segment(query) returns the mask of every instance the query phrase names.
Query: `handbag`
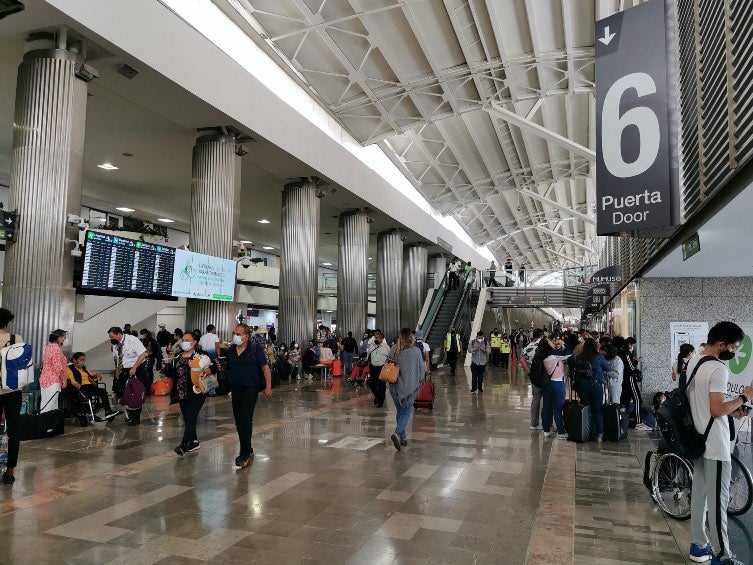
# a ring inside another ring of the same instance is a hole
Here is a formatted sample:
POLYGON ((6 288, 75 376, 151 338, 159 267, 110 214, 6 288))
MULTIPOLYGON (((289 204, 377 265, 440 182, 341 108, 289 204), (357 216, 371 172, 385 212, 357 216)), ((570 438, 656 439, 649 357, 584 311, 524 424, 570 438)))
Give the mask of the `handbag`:
POLYGON ((384 364, 379 375, 379 380, 394 384, 397 382, 399 374, 399 367, 395 362, 388 362, 384 364))
MULTIPOLYGON (((58 409, 54 409, 49 411, 37 414, 28 414, 20 416, 18 423, 19 437, 21 441, 40 439, 64 434, 64 414, 62 410, 58 409)), ((56 391, 42 408, 43 410, 55 396, 59 397, 60 393, 56 391)))

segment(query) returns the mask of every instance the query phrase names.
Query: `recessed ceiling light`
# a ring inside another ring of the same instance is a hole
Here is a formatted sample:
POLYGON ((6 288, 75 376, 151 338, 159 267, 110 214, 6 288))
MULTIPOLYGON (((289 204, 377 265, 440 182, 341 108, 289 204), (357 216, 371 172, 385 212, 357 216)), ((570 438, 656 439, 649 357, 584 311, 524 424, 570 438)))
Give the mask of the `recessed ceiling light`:
POLYGON ((321 264, 324 266, 332 266, 332 263, 328 262, 325 262, 321 264))
POLYGON ((117 207, 116 210, 128 213, 133 212, 136 210, 126 207, 117 207))
POLYGON ((268 220, 263 218, 263 219, 258 220, 258 223, 264 224, 268 224, 271 222, 268 220))
POLYGON ((372 257, 368 257, 368 260, 372 260, 372 257))
POLYGON ((109 171, 113 170, 117 170, 120 168, 108 162, 106 162, 101 164, 97 165, 98 167, 109 171))
POLYGON ((272 250, 275 248, 273 247, 267 246, 263 246, 262 249, 267 250, 272 250))
POLYGON ((165 223, 174 223, 174 220, 166 218, 159 218, 156 220, 165 223))
POLYGON ((252 244, 252 241, 246 240, 241 240, 240 243, 245 244, 252 244))

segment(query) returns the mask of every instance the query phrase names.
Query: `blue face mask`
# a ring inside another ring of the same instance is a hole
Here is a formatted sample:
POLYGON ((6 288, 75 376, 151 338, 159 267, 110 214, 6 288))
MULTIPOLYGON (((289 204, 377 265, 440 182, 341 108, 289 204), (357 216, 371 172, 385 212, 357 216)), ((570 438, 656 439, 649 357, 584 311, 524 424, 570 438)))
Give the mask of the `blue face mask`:
POLYGON ((243 341, 242 337, 238 335, 234 335, 232 341, 234 345, 239 346, 241 345, 243 341))
POLYGON ((188 352, 189 351, 193 348, 193 344, 191 342, 183 341, 181 344, 181 348, 184 352, 188 352))

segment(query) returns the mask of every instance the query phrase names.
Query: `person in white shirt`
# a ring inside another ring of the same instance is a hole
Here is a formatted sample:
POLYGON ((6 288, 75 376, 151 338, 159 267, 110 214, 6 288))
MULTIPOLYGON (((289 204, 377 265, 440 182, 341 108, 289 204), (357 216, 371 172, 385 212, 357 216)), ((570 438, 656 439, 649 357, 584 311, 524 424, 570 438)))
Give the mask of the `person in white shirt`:
MULTIPOLYGON (((120 327, 111 327, 108 331, 108 336, 112 344, 113 353, 116 369, 113 381, 113 392, 118 399, 122 398, 128 376, 136 376, 147 391, 147 381, 146 367, 144 362, 149 354, 140 339, 130 334, 125 334, 120 327)), ((137 410, 129 410, 126 420, 128 426, 139 425, 141 408, 137 410)))
POLYGON ((216 332, 216 328, 212 323, 206 326, 206 333, 198 340, 199 348, 211 359, 216 359, 220 354, 220 339, 216 332))
POLYGON ((459 268, 458 263, 454 258, 450 263, 448 269, 449 272, 448 289, 451 290, 458 288, 459 284, 459 279, 458 272, 459 268))
POLYGON ((687 395, 696 430, 706 435, 705 454, 693 461, 691 508, 691 522, 692 540, 689 557, 696 562, 705 562, 713 559, 715 563, 734 565, 740 563, 731 552, 727 531, 727 510, 731 473, 731 438, 729 415, 740 417, 747 415, 749 408, 744 406, 753 398, 753 386, 746 386, 740 395, 725 402, 729 375, 727 367, 723 362, 733 359, 737 348, 744 337, 742 329, 734 323, 725 321, 717 324, 710 329, 703 357, 692 357, 687 365, 687 395), (710 536, 706 532, 707 510, 710 536))

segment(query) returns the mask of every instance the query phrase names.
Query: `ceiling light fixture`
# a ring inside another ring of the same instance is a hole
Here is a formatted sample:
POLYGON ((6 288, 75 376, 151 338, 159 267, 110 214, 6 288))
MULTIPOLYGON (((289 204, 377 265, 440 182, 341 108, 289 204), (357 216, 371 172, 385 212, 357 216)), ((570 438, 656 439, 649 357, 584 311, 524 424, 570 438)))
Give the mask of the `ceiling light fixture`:
POLYGON ((263 218, 263 219, 258 220, 258 223, 264 224, 268 224, 271 222, 268 220, 263 218))
POLYGON ((106 162, 101 164, 97 165, 98 167, 108 171, 117 170, 120 168, 108 162, 106 162))
POLYGON ((251 244, 254 242, 247 240, 241 240, 240 243, 245 244, 251 244))
POLYGON ((324 266, 332 266, 332 263, 328 262, 325 262, 321 264, 324 266))
POLYGON ((133 212, 136 210, 131 208, 125 207, 117 207, 116 210, 128 213, 133 212))
POLYGON ((174 220, 166 218, 159 218, 156 220, 165 223, 174 223, 174 220))
POLYGON ((263 246, 262 249, 267 250, 272 250, 275 248, 273 247, 267 246, 263 246))

